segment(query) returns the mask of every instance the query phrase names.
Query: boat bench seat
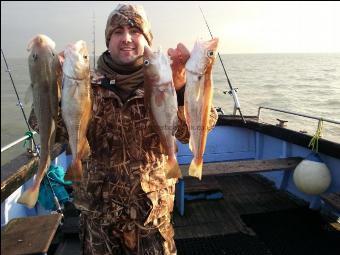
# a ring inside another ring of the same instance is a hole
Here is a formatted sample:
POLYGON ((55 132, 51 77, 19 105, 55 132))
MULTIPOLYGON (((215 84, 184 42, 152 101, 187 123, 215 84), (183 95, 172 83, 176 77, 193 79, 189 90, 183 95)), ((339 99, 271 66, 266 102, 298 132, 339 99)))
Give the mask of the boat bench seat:
MULTIPOLYGON (((233 161, 229 161, 209 163, 204 163, 203 166, 203 173, 202 171, 203 176, 212 175, 224 174, 237 173, 248 173, 261 172, 281 170, 292 170, 301 162, 302 158, 298 157, 292 157, 288 158, 271 159, 263 160, 249 160, 233 161)), ((189 165, 180 165, 183 176, 188 176, 189 165)))
MULTIPOLYGON (((202 180, 205 176, 214 175, 220 175, 238 173, 253 173, 275 171, 282 170, 286 171, 295 169, 296 166, 300 163, 303 158, 299 157, 287 157, 289 158, 284 158, 261 160, 252 160, 230 161, 208 163, 204 163, 203 165, 202 180)), ((181 215, 184 215, 184 210, 185 184, 185 178, 193 178, 188 175, 189 164, 184 165, 180 165, 181 170, 184 178, 179 180, 176 187, 176 205, 181 215)))
POLYGON ((18 218, 12 219, 1 231, 1 254, 5 254, 9 255, 13 254, 47 254, 50 245, 62 218, 62 213, 47 215, 18 218))
POLYGON ((322 194, 321 197, 324 202, 330 205, 336 210, 339 212, 340 212, 340 192, 334 192, 336 193, 332 193, 322 194))

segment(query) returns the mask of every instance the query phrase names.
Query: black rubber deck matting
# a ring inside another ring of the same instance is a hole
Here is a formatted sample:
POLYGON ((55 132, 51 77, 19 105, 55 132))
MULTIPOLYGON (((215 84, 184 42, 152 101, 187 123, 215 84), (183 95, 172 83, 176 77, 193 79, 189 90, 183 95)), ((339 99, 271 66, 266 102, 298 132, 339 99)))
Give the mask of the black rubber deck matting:
POLYGON ((293 255, 297 254, 320 255, 340 255, 340 232, 331 227, 321 216, 318 211, 313 211, 307 208, 299 208, 297 209, 285 210, 267 213, 263 213, 246 215, 241 216, 242 220, 246 223, 248 227, 252 228, 260 240, 262 240, 273 255, 293 255))
POLYGON ((224 255, 222 254, 231 255, 267 255, 271 254, 264 244, 255 236, 251 236, 241 233, 235 233, 237 234, 232 234, 198 238, 180 239, 176 240, 176 244, 178 255, 224 255))

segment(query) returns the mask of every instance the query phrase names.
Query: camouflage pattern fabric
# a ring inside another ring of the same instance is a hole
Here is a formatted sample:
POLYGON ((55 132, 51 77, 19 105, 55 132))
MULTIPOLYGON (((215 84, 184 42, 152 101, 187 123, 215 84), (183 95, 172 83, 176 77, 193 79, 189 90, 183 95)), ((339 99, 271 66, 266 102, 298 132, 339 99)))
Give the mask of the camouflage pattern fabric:
MULTIPOLYGON (((87 255, 122 254, 176 254, 176 248, 174 240, 174 232, 171 222, 171 216, 174 205, 175 184, 178 179, 166 179, 163 169, 166 159, 160 144, 160 139, 153 127, 144 104, 144 91, 138 88, 131 97, 123 104, 119 97, 112 91, 100 87, 100 80, 93 79, 92 89, 93 103, 93 112, 88 132, 88 137, 91 149, 91 155, 89 159, 83 162, 84 168, 84 176, 82 182, 74 187, 74 204, 81 210, 80 223, 80 238, 82 242, 82 252, 87 255)), ((184 120, 183 107, 179 107, 178 115, 179 119, 179 124, 176 136, 178 140, 185 143, 189 142, 189 132, 184 120)), ((214 127, 218 115, 212 107, 210 122, 210 129, 214 127)), ((30 123, 34 125, 33 117, 30 123)))

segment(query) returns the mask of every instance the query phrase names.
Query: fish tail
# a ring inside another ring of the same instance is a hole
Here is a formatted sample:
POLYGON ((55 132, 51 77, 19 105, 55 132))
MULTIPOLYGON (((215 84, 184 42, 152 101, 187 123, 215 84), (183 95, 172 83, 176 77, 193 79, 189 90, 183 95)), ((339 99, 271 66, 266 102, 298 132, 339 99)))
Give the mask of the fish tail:
POLYGON ((17 201, 17 203, 23 204, 29 208, 33 208, 35 205, 38 199, 39 193, 39 186, 34 185, 34 186, 28 189, 21 195, 17 201))
POLYGON ((23 204, 29 208, 33 208, 38 200, 40 185, 42 181, 50 163, 50 158, 49 154, 44 153, 47 151, 42 143, 41 151, 42 151, 38 169, 38 171, 35 178, 34 183, 31 187, 24 192, 17 201, 17 203, 23 204))
POLYGON ((68 166, 67 172, 64 179, 67 180, 78 182, 80 182, 83 176, 82 169, 82 164, 80 159, 78 158, 76 158, 69 167, 68 166))
POLYGON ((89 143, 87 139, 85 138, 82 149, 81 154, 81 158, 83 159, 87 157, 91 154, 89 143))
POLYGON ((196 177, 200 180, 201 180, 202 174, 203 158, 194 158, 191 162, 191 163, 189 167, 189 175, 195 177, 196 177))
POLYGON ((182 176, 182 174, 180 168, 176 159, 168 159, 168 161, 166 163, 165 170, 166 174, 166 178, 170 179, 171 178, 181 178, 182 176))

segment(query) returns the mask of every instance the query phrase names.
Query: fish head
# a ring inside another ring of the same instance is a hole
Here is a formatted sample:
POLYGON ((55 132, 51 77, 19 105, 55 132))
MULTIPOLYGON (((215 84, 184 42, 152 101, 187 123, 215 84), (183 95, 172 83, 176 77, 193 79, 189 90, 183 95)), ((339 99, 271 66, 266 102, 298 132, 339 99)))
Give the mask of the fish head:
POLYGON ((81 40, 80 40, 73 44, 70 44, 65 48, 64 53, 64 57, 63 70, 64 74, 70 77, 77 79, 83 79, 87 77, 88 77, 90 69, 89 53, 88 52, 87 46, 85 41, 81 40))
POLYGON ((212 39, 207 41, 197 40, 192 51, 190 55, 190 57, 186 64, 186 69, 194 73, 200 74, 204 74, 208 68, 212 66, 216 57, 217 53, 217 49, 219 40, 218 38, 214 38, 212 39))
POLYGON ((39 80, 46 79, 49 75, 48 71, 50 70, 54 59, 57 55, 55 51, 55 43, 52 39, 45 35, 39 34, 30 40, 27 49, 30 53, 28 58, 28 62, 32 84, 35 84, 39 82, 39 80))
POLYGON ((27 50, 27 51, 31 51, 31 52, 38 48, 44 48, 46 47, 52 50, 54 50, 56 45, 54 41, 52 39, 47 36, 42 34, 38 34, 38 35, 31 39, 28 45, 27 50))
POLYGON ((145 46, 144 51, 143 57, 144 69, 144 75, 147 81, 151 83, 150 84, 155 86, 161 84, 172 82, 172 73, 171 69, 170 62, 167 56, 163 53, 162 52, 161 48, 159 48, 157 52, 153 52, 148 46, 145 46))

